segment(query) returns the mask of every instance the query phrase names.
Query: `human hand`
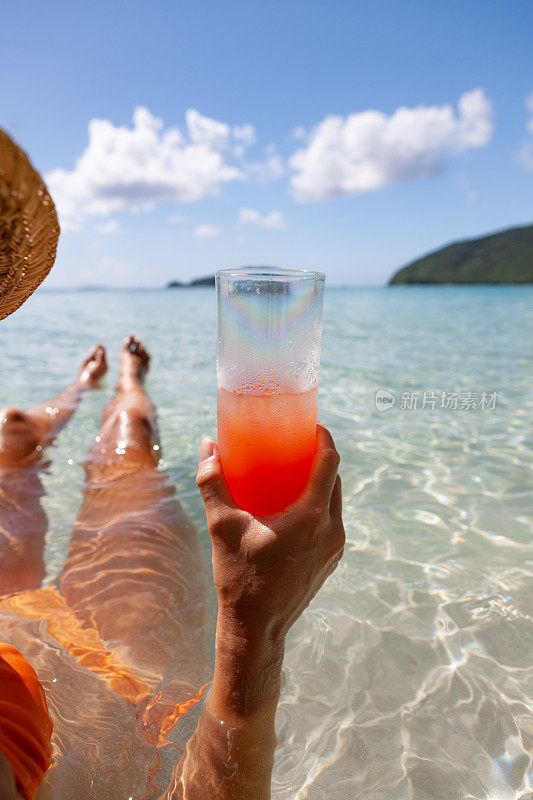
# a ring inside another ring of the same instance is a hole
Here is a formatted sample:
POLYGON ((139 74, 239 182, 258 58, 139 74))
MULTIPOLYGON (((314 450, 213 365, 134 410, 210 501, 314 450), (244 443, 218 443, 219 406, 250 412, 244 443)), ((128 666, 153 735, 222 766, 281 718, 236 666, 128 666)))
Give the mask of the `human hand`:
POLYGON ((337 474, 339 458, 330 433, 320 424, 317 428, 316 449, 309 482, 301 497, 283 512, 267 517, 256 517, 237 507, 231 496, 223 474, 218 448, 213 441, 203 440, 201 448, 197 482, 204 501, 213 548, 213 572, 219 602, 213 683, 197 729, 175 771, 173 782, 163 799, 170 800, 187 797, 210 798, 216 796, 223 800, 264 800, 270 797, 271 774, 276 743, 274 723, 280 688, 285 635, 341 559, 345 540, 342 518, 341 483, 337 474))
POLYGON ((267 517, 256 517, 236 506, 224 478, 217 445, 208 439, 202 441, 197 481, 206 508, 207 522, 212 541, 214 580, 219 602, 218 633, 247 641, 268 640, 275 643, 283 642, 287 632, 337 565, 343 553, 345 534, 342 519, 341 481, 337 473, 340 458, 330 434, 325 427, 318 424, 315 455, 308 485, 299 499, 284 511, 267 517))

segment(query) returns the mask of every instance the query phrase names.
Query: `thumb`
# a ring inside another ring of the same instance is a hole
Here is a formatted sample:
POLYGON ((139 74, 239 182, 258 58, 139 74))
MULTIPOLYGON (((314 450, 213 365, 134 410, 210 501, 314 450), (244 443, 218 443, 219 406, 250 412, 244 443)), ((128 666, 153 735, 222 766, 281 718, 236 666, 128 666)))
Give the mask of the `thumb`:
POLYGON ((201 494, 207 512, 208 520, 218 515, 216 513, 228 508, 236 509, 236 505, 230 493, 224 476, 220 459, 219 449, 214 441, 204 438, 201 443, 199 464, 196 478, 196 482, 201 494))

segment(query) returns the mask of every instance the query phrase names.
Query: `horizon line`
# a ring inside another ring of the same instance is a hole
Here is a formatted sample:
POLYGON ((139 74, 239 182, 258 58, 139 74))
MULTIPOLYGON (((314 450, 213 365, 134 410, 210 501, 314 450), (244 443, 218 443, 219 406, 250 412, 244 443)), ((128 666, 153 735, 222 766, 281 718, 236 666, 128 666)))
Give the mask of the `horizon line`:
MULTIPOLYGON (((150 290, 173 291, 177 289, 213 289, 213 286, 191 286, 187 284, 177 287, 171 287, 164 285, 137 285, 133 286, 123 285, 117 285, 86 284, 82 285, 40 287, 41 293, 48 292, 46 293, 66 291, 114 291, 118 290, 131 291, 143 291, 150 290)), ((326 288, 385 288, 389 284, 362 284, 340 283, 327 284, 326 288)))

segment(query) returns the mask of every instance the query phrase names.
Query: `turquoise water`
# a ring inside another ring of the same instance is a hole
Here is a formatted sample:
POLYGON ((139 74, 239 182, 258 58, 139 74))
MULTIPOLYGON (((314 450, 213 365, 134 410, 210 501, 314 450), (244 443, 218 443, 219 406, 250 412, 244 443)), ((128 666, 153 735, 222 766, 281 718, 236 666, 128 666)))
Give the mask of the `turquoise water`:
MULTIPOLYGON (((533 289, 509 287, 400 287, 380 290, 331 289, 326 292, 319 416, 333 433, 341 453, 347 546, 342 564, 289 635, 278 721, 279 745, 274 772, 273 797, 282 800, 533 800, 532 741, 533 586, 531 535, 531 358, 533 289), (375 393, 380 389, 395 395, 395 405, 384 412, 376 410, 375 393)), ((200 437, 216 434, 215 347, 215 298, 211 289, 180 291, 39 292, 0 327, 0 405, 32 406, 52 396, 73 380, 79 360, 96 340, 107 345, 111 369, 101 389, 87 396, 53 450, 45 503, 50 525, 46 549, 47 583, 52 583, 61 568, 80 499, 82 472, 79 464, 98 429, 101 412, 117 380, 116 359, 123 336, 132 330, 144 339, 154 358, 146 386, 158 408, 165 464, 209 556, 209 540, 194 480, 200 437)))

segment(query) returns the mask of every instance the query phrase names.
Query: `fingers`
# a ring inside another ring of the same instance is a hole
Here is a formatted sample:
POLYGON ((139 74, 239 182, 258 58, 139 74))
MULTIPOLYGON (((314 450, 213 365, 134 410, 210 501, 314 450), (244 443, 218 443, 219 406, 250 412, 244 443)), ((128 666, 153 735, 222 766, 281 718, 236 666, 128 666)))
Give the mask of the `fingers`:
POLYGON ((200 444, 200 450, 199 463, 203 462, 214 455, 216 444, 214 441, 204 437, 200 444))
POLYGON ((327 577, 331 576, 331 574, 335 571, 341 560, 344 552, 342 548, 342 550, 338 551, 329 564, 327 570, 327 577))
POLYGON ((317 424, 316 449, 309 482, 302 497, 304 503, 309 502, 315 504, 320 501, 329 507, 336 480, 340 457, 336 449, 332 436, 324 426, 317 424))
POLYGON ((203 439, 200 448, 200 458, 196 481, 205 505, 209 530, 213 533, 212 527, 218 524, 223 518, 227 517, 227 510, 238 511, 237 507, 229 491, 222 469, 218 447, 212 440, 203 439))
POLYGON ((340 476, 337 476, 332 495, 330 506, 330 543, 333 548, 334 552, 339 554, 338 560, 340 560, 345 545, 346 539, 342 515, 342 485, 340 476))
POLYGON ((340 476, 337 475, 332 493, 330 505, 330 515, 333 520, 336 521, 342 520, 342 484, 340 476))

